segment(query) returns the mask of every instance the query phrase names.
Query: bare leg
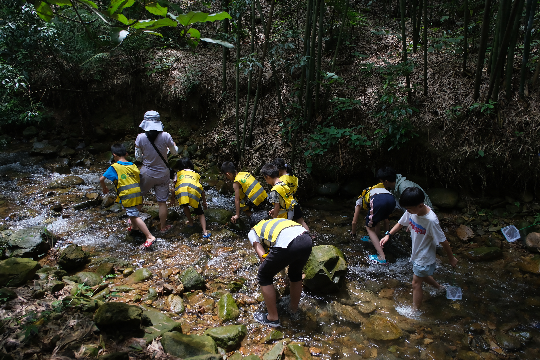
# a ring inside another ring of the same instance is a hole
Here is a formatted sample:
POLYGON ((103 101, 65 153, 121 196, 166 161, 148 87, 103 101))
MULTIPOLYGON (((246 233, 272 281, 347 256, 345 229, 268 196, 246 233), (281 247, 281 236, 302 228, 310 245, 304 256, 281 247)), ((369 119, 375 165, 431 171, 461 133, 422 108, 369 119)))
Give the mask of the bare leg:
POLYGON ((271 321, 274 321, 279 319, 277 310, 276 299, 275 289, 273 284, 271 285, 261 286, 261 291, 263 295, 268 312, 267 319, 271 321))
POLYGON ((379 239, 377 235, 377 231, 378 233, 380 228, 380 223, 379 223, 372 228, 366 226, 366 229, 371 241, 375 248, 378 253, 378 256, 379 260, 385 260, 385 255, 383 250, 381 246, 380 245, 379 239))
POLYGON ((199 215, 199 221, 200 221, 204 236, 205 235, 207 235, 206 224, 205 215, 203 214, 201 215, 199 215))
POLYGON ((190 227, 191 226, 193 225, 193 221, 190 210, 188 205, 183 205, 183 211, 187 219, 187 223, 190 227))
POLYGON ((155 237, 150 233, 146 225, 143 220, 139 217, 130 217, 133 226, 136 226, 145 235, 147 240, 154 241, 155 237))
POLYGON ((440 284, 436 282, 432 276, 428 276, 428 277, 423 278, 423 281, 428 284, 438 289, 444 288, 440 284))
POLYGON ((290 310, 294 313, 298 310, 298 306, 300 299, 302 291, 302 281, 297 281, 299 282, 290 282, 290 302, 289 306, 290 310))
POLYGON ((167 207, 166 202, 158 202, 159 210, 159 215, 161 230, 165 230, 166 226, 167 214, 167 207))
POLYGON ((422 304, 423 296, 422 284, 423 282, 426 278, 419 277, 415 275, 413 275, 413 280, 412 284, 413 290, 413 308, 414 310, 418 310, 422 304))
POLYGON ((306 230, 307 231, 309 232, 309 228, 305 222, 303 217, 301 218, 296 220, 296 222, 303 226, 306 230))

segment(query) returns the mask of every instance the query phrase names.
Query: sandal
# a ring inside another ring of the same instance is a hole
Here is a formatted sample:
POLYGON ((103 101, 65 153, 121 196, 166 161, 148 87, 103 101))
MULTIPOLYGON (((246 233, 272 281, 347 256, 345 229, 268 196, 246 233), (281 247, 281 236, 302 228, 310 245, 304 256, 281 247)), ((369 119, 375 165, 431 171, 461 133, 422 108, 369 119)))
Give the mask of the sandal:
POLYGON ((153 245, 153 243, 157 240, 155 239, 153 240, 146 240, 146 242, 140 247, 143 248, 148 248, 153 245))
POLYGON ((205 239, 209 239, 211 237, 211 233, 209 232, 206 233, 208 234, 203 234, 203 236, 201 236, 205 239))
POLYGON ((365 236, 362 236, 360 240, 364 242, 369 242, 371 241, 369 236, 367 235, 363 235, 365 236))
POLYGON ((131 220, 129 218, 127 221, 128 226, 127 231, 129 232, 133 231, 132 230, 131 220))
POLYGON ((165 228, 159 231, 160 234, 164 234, 166 233, 174 227, 171 225, 167 225, 165 228))
POLYGON ((387 261, 385 260, 380 260, 378 257, 378 255, 370 255, 369 258, 370 262, 374 263, 372 264, 387 265, 387 261))

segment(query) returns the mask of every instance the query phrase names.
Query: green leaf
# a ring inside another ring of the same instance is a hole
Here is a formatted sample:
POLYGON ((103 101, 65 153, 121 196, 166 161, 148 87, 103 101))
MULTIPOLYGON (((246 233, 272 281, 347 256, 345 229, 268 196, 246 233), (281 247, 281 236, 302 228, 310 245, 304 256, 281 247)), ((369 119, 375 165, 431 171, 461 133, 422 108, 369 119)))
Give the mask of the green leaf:
POLYGON ((48 3, 53 5, 64 6, 72 6, 72 4, 70 0, 49 0, 48 3))
POLYGON ((185 26, 198 22, 205 22, 208 16, 208 13, 204 13, 199 11, 193 12, 195 11, 191 11, 187 14, 182 14, 177 16, 176 19, 179 23, 185 26))
POLYGON ((483 150, 479 150, 478 153, 480 157, 483 157, 484 155, 484 151, 483 150))
POLYGON ((122 14, 115 14, 110 17, 126 25, 129 25, 131 21, 132 22, 134 22, 129 20, 122 14))
POLYGON ((153 25, 156 21, 157 20, 146 19, 148 20, 140 20, 138 21, 134 24, 131 27, 135 29, 144 29, 149 27, 153 25))
POLYGON ((156 32, 148 30, 144 30, 143 32, 149 34, 161 37, 163 37, 163 35, 158 32, 156 32))
POLYGON ((95 9, 99 8, 98 7, 94 2, 87 0, 75 0, 77 1, 87 5, 95 9))
POLYGON ((112 0, 110 5, 108 9, 107 8, 107 13, 112 16, 113 14, 117 13, 121 13, 124 8, 131 7, 135 2, 135 0, 112 0))
POLYGON ((177 27, 178 25, 179 24, 175 21, 171 19, 167 18, 163 18, 154 22, 151 27, 146 27, 147 30, 151 30, 156 29, 162 27, 177 27))
POLYGON ((220 13, 211 14, 207 16, 206 21, 208 21, 213 22, 217 20, 232 19, 230 15, 226 12, 218 12, 220 13))
POLYGON ((207 38, 201 38, 200 40, 211 43, 215 43, 223 46, 229 48, 234 48, 234 45, 225 41, 218 40, 207 38))
POLYGON ((40 2, 36 7, 36 11, 39 17, 48 22, 54 17, 54 15, 51 8, 49 4, 45 2, 40 2))
POLYGON ((165 7, 163 7, 156 2, 149 5, 145 6, 146 10, 155 15, 162 16, 166 16, 167 14, 167 8, 165 7))
POLYGON ((193 40, 194 39, 200 39, 201 35, 199 31, 198 30, 194 28, 190 28, 187 32, 193 40))

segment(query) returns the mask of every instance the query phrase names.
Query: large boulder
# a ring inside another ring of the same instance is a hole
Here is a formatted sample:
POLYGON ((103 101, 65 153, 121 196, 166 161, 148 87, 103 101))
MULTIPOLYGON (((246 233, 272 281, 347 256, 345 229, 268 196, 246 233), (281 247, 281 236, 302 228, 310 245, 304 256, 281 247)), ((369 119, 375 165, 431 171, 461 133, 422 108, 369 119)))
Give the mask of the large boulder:
POLYGON ((36 273, 41 267, 38 262, 27 258, 10 258, 0 262, 0 286, 4 286, 15 287, 23 285, 28 281, 34 278, 36 273))
POLYGON ((457 191, 451 189, 441 188, 433 188, 426 191, 426 192, 430 199, 433 205, 442 208, 454 208, 457 204, 459 200, 459 195, 457 191))
POLYGON ((185 359, 186 358, 211 354, 217 354, 217 347, 215 342, 210 336, 202 335, 204 336, 194 335, 185 335, 175 331, 164 333, 161 343, 165 352, 173 356, 185 359))
POLYGON ((19 257, 32 258, 36 259, 46 254, 56 242, 54 236, 44 227, 36 226, 13 232, 9 230, 4 231, 1 235, 6 244, 7 249, 6 252, 6 256, 11 257, 19 257))
POLYGON ((47 140, 45 140, 41 142, 34 142, 33 145, 32 152, 31 150, 32 155, 39 155, 52 156, 58 153, 59 149, 58 147, 53 145, 49 144, 47 140))
POLYGON ((140 307, 118 302, 107 302, 99 307, 94 316, 94 321, 97 327, 103 330, 113 330, 119 328, 132 328, 139 329, 143 322, 143 311, 140 307))
POLYGON ((206 210, 205 211, 205 215, 207 222, 209 222, 216 223, 220 225, 224 225, 228 222, 229 222, 233 214, 231 211, 223 209, 215 208, 210 209, 210 208, 206 210))
POLYGON ((58 264, 62 269, 67 270, 75 270, 84 266, 88 262, 89 258, 89 254, 83 250, 81 246, 73 244, 71 244, 61 251, 58 260, 58 264))
POLYGON ((403 331, 391 320, 383 316, 378 315, 374 315, 368 319, 365 323, 363 327, 363 332, 365 336, 371 339, 378 340, 394 340, 399 338, 403 335, 403 331))
POLYGON ((313 292, 322 293, 328 293, 338 291, 343 281, 347 271, 347 263, 342 252, 337 247, 330 245, 322 245, 313 247, 311 254, 304 268, 305 277, 304 281, 304 285, 313 292))
POLYGON ((502 252, 500 248, 496 247, 480 247, 469 250, 463 254, 471 261, 486 261, 498 259, 502 258, 502 252))
POLYGON ((231 351, 240 347, 240 344, 247 334, 247 327, 244 325, 230 325, 221 327, 212 328, 205 331, 204 334, 210 336, 215 342, 219 346, 227 351, 231 351))
POLYGON ((168 316, 157 310, 151 309, 145 309, 143 312, 143 316, 146 316, 151 321, 151 326, 145 327, 145 333, 144 338, 147 344, 151 342, 158 337, 164 336, 162 335, 167 332, 174 331, 182 333, 181 323, 173 320, 168 317, 168 316))
POLYGON ((196 271, 193 267, 189 267, 179 276, 179 280, 181 281, 184 286, 185 291, 189 291, 193 290, 204 289, 205 287, 205 280, 203 276, 196 271))
POLYGON ((74 187, 72 186, 80 185, 84 184, 84 180, 78 176, 73 175, 69 175, 55 180, 49 183, 48 188, 52 189, 65 188, 74 187))
POLYGON ((536 253, 540 252, 540 233, 534 232, 532 232, 527 235, 525 239, 525 245, 528 250, 532 252, 536 253))
POLYGON ((220 299, 217 304, 218 316, 222 322, 236 319, 240 313, 237 305, 234 299, 230 293, 225 293, 220 299))

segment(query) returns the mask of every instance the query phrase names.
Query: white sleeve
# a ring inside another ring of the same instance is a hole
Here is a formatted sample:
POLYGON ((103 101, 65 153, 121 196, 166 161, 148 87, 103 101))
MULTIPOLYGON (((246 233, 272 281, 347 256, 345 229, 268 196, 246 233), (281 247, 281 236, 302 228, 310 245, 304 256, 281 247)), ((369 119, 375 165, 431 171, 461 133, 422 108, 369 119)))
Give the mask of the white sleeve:
POLYGON ((445 241, 446 241, 446 237, 439 224, 438 219, 430 222, 430 230, 433 237, 433 242, 437 245, 445 241))
POLYGON ((409 221, 410 213, 407 211, 405 211, 405 212, 402 216, 398 222, 401 225, 405 227, 407 227, 409 225, 409 221))
POLYGON ((259 242, 260 244, 260 239, 258 235, 256 234, 255 230, 252 229, 248 234, 248 238, 252 245, 256 242, 259 242))

